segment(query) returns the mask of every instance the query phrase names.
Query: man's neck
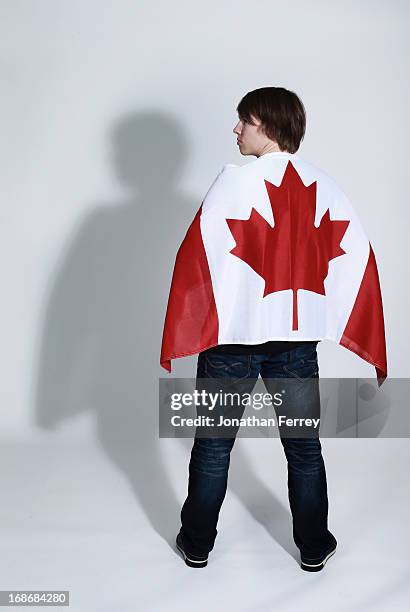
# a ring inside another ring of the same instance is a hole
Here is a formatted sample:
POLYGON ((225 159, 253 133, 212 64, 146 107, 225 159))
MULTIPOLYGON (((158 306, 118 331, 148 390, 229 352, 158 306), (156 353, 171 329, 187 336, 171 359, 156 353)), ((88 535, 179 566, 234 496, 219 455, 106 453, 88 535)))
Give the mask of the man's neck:
POLYGON ((273 152, 288 152, 284 150, 282 151, 276 143, 273 144, 269 144, 265 146, 262 150, 257 156, 258 157, 259 157, 265 154, 273 152))

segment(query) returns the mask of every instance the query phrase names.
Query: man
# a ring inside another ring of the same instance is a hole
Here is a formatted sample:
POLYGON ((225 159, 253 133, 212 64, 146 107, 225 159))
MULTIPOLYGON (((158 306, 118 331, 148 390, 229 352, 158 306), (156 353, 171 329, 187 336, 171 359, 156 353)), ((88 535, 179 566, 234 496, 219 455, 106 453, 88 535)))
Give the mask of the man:
MULTIPOLYGON (((164 327, 161 364, 170 371, 171 358, 198 353, 197 380, 229 379, 230 389, 251 392, 260 374, 268 391, 277 378, 306 382, 306 389, 293 395, 293 412, 300 418, 319 412, 317 342, 324 338, 334 339, 375 366, 379 380, 387 376, 382 304, 374 255, 358 220, 344 195, 327 175, 295 154, 305 133, 306 118, 303 104, 296 94, 283 88, 267 87, 247 93, 237 107, 239 121, 233 130, 241 153, 258 159, 242 167, 227 165, 211 187, 178 252, 164 327)), ((280 437, 288 463, 288 489, 294 540, 301 553, 301 569, 319 572, 336 549, 337 541, 328 528, 328 503, 326 474, 318 431, 308 437, 286 437, 280 430, 280 437)), ((236 437, 203 437, 195 435, 189 468, 188 494, 181 511, 181 528, 175 544, 189 567, 206 567, 216 537, 219 514, 226 493, 230 456, 236 437)))

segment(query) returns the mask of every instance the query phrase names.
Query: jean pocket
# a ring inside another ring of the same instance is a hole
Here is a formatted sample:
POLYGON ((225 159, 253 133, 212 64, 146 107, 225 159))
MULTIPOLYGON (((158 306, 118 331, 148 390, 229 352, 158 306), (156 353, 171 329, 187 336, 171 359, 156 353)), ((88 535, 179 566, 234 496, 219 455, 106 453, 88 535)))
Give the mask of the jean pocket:
POLYGON ((303 358, 298 360, 282 366, 285 373, 289 375, 289 377, 298 379, 302 380, 308 378, 318 378, 319 375, 317 359, 311 359, 303 358))
POLYGON ((233 356, 210 354, 205 354, 205 372, 208 377, 213 378, 226 378, 233 382, 249 377, 250 373, 250 358, 248 355, 238 356, 233 356))

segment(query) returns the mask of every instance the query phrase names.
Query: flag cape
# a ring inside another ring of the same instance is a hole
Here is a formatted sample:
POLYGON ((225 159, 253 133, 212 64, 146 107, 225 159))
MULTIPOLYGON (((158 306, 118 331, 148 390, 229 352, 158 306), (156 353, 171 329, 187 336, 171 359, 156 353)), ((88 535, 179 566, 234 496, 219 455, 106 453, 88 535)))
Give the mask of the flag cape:
POLYGON ((160 364, 170 373, 172 359, 195 354, 219 344, 257 344, 273 340, 332 340, 348 349, 375 367, 379 386, 387 376, 387 365, 382 298, 376 261, 372 247, 348 198, 329 175, 297 155, 284 152, 271 152, 243 166, 225 165, 209 189, 177 252, 163 330, 160 364))

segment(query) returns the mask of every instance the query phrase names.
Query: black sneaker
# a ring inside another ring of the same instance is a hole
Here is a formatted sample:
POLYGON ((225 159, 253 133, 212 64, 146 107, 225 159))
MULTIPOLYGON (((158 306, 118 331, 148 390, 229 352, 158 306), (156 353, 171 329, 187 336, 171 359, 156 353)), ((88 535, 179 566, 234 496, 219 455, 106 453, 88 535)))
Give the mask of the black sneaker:
POLYGON ((208 557, 199 557, 191 554, 187 555, 184 549, 181 536, 179 532, 176 538, 176 545, 178 549, 182 554, 185 562, 187 566, 191 567, 198 568, 206 567, 208 562, 208 557))
POLYGON ((301 568, 306 571, 314 572, 322 570, 326 562, 336 551, 337 544, 333 543, 329 549, 324 554, 321 558, 313 559, 308 559, 304 557, 301 557, 301 568))

